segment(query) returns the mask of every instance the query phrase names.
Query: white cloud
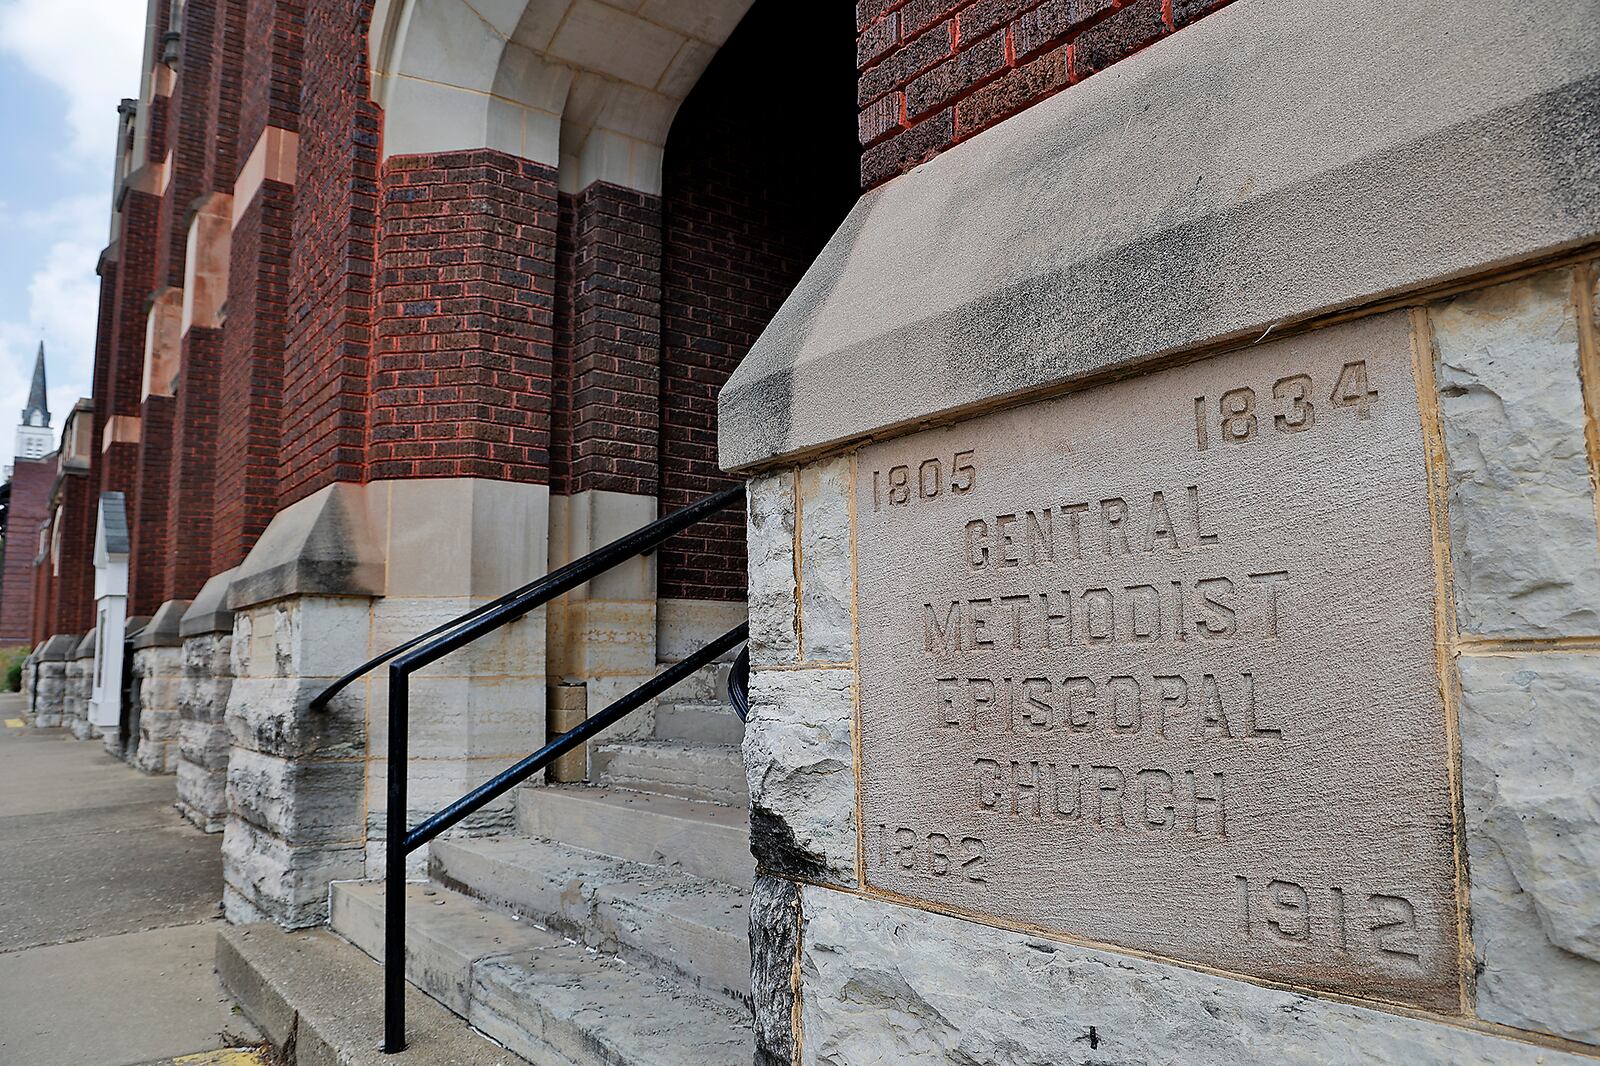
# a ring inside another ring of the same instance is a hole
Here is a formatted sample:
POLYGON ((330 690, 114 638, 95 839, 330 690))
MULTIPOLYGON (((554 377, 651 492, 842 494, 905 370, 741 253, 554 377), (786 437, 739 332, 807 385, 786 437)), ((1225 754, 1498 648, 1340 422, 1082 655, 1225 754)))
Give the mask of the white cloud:
POLYGON ((13 446, 11 429, 27 398, 36 349, 42 339, 46 345, 52 427, 57 432, 75 400, 90 393, 100 283, 94 268, 106 240, 119 99, 138 95, 146 5, 138 0, 0 0, 0 49, 36 77, 59 90, 65 111, 56 111, 56 98, 12 102, 16 106, 48 107, 62 134, 56 143, 8 145, 18 158, 54 158, 64 185, 71 189, 105 188, 95 195, 63 195, 57 200, 0 203, 0 227, 9 256, 27 272, 25 310, 12 301, 10 314, 0 320, 0 456, 9 462, 13 446))
POLYGON ((117 124, 115 109, 120 98, 137 96, 141 54, 144 41, 145 5, 137 0, 10 0, 0 4, 0 48, 16 57, 32 73, 61 90, 67 97, 68 146, 73 154, 108 168, 117 124))
POLYGON ((41 340, 46 344, 52 429, 59 433, 62 422, 76 400, 91 393, 94 344, 98 318, 99 282, 95 269, 107 235, 109 204, 103 195, 79 195, 18 211, 13 205, 0 205, 0 231, 5 233, 12 248, 36 264, 25 285, 27 301, 24 319, 0 319, 0 454, 9 463, 15 445, 11 429, 27 400, 37 347, 41 340))

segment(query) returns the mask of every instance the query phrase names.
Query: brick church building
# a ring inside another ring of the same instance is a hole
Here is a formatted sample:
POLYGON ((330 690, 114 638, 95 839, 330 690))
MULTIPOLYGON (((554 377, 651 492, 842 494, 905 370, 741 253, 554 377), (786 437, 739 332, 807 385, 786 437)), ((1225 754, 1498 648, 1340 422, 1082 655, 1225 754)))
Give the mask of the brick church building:
MULTIPOLYGON (((258 610, 361 611, 352 656, 423 629, 731 483, 716 457, 717 393, 861 193, 1185 26, 1217 4, 1141 1, 865 3, 807 17, 808 47, 796 48, 793 10, 772 1, 378 4, 347 0, 151 0, 140 98, 122 101, 111 241, 103 254, 93 393, 70 418, 61 461, 73 470, 36 565, 33 626, 47 691, 99 642, 127 641, 129 678, 102 677, 109 648, 72 676, 102 692, 99 722, 65 713, 150 770, 180 771, 185 641, 237 639, 234 616, 258 610)), ((543 732, 546 688, 579 686, 593 708, 744 616, 744 517, 736 507, 667 544, 641 569, 552 606, 492 683, 464 669, 453 692, 486 705, 466 747, 441 758, 432 784, 440 798, 474 781, 477 760, 518 750, 543 732), (517 694, 514 720, 492 707, 495 685, 517 694)), ((211 827, 223 822, 222 761, 196 739, 190 808, 211 827)))
MULTIPOLYGON (((433 993, 511 1046, 607 1047, 606 1062, 799 1060, 796 944, 775 932, 815 884, 857 887, 859 809, 824 825, 832 801, 819 782, 861 779, 845 711, 818 722, 855 652, 855 532, 839 448, 943 423, 1076 381, 1114 381, 1145 359, 1214 351, 1337 307, 1372 309, 1436 275, 1372 280, 1329 266, 1349 291, 1271 311, 1277 281, 1208 287, 1209 272, 1260 267, 1294 289, 1299 254, 1239 260, 1225 234, 1266 232, 1285 211, 1325 217, 1311 177, 1362 172, 1364 140, 1310 132, 1223 189, 1204 182, 1257 150, 1234 139, 1240 108, 1277 99, 1273 86, 1228 88, 1277 63, 1308 85, 1331 84, 1266 0, 874 0, 810 5, 763 0, 150 0, 139 95, 120 104, 111 239, 103 254, 92 392, 67 417, 31 570, 29 696, 40 724, 63 723, 151 773, 173 773, 184 816, 221 837, 227 918, 296 929, 327 923, 376 954, 377 895, 396 824, 384 818, 394 752, 406 759, 400 811, 414 824, 748 619, 761 700, 800 715, 757 737, 723 703, 732 651, 593 740, 542 784, 496 800, 398 867, 483 903, 521 900, 560 934, 667 977, 617 992, 572 958, 572 986, 681 1016, 671 1032, 605 1033, 533 994, 510 997, 543 1021, 479 1023, 477 995, 507 969, 433 993), (799 474, 752 482, 749 497, 416 673, 398 747, 382 669, 327 688, 367 660, 778 463, 799 474), (1109 174, 1128 189, 1080 204, 1062 182, 1093 186, 1109 174), (1011 350, 1054 330, 1071 337, 1047 353, 1011 350), (1173 123, 1214 108, 1235 124, 1173 123)), ((1480 224, 1473 233, 1527 233, 1528 248, 1437 269, 1441 279, 1581 246, 1566 232, 1480 224)), ((1489 101, 1500 69, 1453 39, 1421 58, 1363 54, 1353 62, 1484 70, 1472 90, 1489 101)), ((932 500, 964 470, 959 450, 949 466, 898 467, 885 491, 932 500)), ((1306 24, 1326 42, 1402 32, 1388 4, 1339 28, 1321 14, 1306 24)), ((1456 104, 1441 97, 1435 113, 1373 122, 1421 144, 1456 104)), ((1577 85, 1580 47, 1535 26, 1525 31, 1577 85)), ((1303 96, 1279 101, 1311 127, 1338 117, 1303 96)), ((1385 186, 1409 189, 1470 168, 1453 162, 1385 186)), ((1508 99, 1545 75, 1503 74, 1508 99)), ((19 579, 7 548, 4 621, 19 579)), ((1568 160, 1544 140, 1520 158, 1568 160)))

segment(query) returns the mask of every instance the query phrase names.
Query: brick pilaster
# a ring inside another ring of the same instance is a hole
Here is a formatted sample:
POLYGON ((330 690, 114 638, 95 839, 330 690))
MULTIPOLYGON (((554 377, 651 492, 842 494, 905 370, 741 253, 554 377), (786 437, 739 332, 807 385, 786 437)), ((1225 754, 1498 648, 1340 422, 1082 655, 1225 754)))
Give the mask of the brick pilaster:
POLYGON ((141 434, 137 449, 137 472, 129 515, 130 538, 129 615, 151 615, 165 600, 167 557, 171 548, 168 523, 168 494, 170 482, 172 431, 176 402, 172 396, 150 395, 141 406, 141 434))
POLYGON ((174 399, 169 481, 166 503, 167 544, 160 601, 192 599, 211 574, 216 452, 218 436, 218 393, 220 330, 192 328, 183 336, 181 380, 174 399))
POLYGON ((555 169, 488 149, 389 159, 385 165, 371 408, 367 463, 371 479, 468 476, 544 483, 549 480, 550 408, 555 295, 556 179, 555 169))
POLYGON ((659 486, 661 318, 661 206, 659 197, 597 181, 579 194, 563 197, 565 272, 559 311, 563 345, 559 357, 558 422, 555 439, 560 454, 553 488, 572 494, 596 488, 654 497, 659 486))
POLYGON ((378 111, 369 98, 365 36, 371 15, 371 0, 310 0, 305 5, 299 150, 299 172, 316 175, 317 181, 296 186, 291 244, 295 250, 290 274, 288 300, 291 310, 284 362, 279 504, 287 505, 337 481, 361 481, 364 477, 371 318, 377 210, 378 111))

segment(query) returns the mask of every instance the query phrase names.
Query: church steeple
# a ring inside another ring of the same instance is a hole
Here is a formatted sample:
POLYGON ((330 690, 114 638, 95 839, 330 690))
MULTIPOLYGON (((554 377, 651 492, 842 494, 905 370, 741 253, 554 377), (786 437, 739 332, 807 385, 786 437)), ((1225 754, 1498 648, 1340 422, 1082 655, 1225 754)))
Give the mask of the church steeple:
POLYGON ((27 407, 23 409, 14 442, 14 457, 19 460, 38 460, 53 451, 55 437, 50 429, 50 413, 48 409, 44 346, 41 340, 36 358, 27 407))
POLYGON ((22 412, 22 425, 27 427, 46 428, 50 426, 50 414, 48 410, 44 344, 42 340, 38 348, 27 407, 22 412))

